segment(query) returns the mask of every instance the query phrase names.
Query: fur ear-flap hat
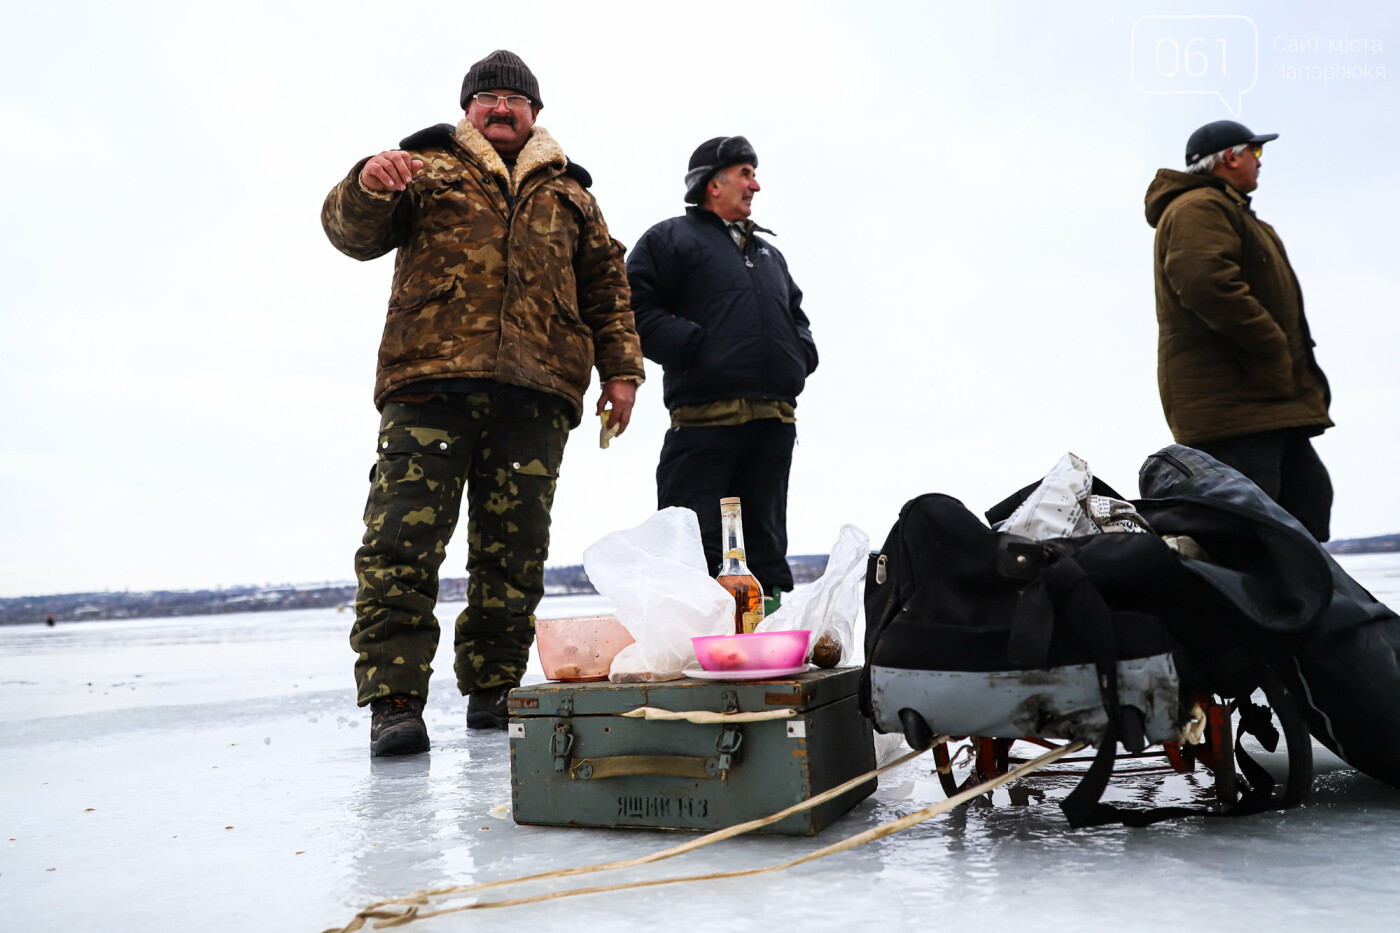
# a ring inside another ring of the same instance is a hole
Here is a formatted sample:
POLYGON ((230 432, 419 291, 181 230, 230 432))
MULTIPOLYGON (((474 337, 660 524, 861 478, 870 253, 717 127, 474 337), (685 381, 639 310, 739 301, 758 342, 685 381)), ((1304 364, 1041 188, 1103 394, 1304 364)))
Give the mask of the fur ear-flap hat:
POLYGON ((471 66, 464 78, 460 100, 462 109, 466 110, 475 94, 481 91, 489 91, 496 88, 515 90, 529 97, 534 105, 542 107, 537 79, 519 56, 507 50, 497 50, 471 66))
POLYGON ((701 203, 707 185, 717 172, 732 165, 751 164, 757 169, 758 160, 755 150, 744 136, 727 137, 715 137, 701 144, 692 154, 685 177, 686 191, 684 200, 688 203, 697 205, 701 203))

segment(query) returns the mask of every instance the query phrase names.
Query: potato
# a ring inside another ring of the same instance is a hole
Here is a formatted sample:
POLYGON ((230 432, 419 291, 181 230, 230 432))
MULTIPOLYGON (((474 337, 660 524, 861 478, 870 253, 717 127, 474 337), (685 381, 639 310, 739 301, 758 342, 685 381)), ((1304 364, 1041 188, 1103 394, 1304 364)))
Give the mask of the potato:
POLYGON ((833 668, 840 662, 842 651, 842 645, 832 633, 828 632, 821 637, 814 646, 812 653, 812 660, 819 668, 833 668))

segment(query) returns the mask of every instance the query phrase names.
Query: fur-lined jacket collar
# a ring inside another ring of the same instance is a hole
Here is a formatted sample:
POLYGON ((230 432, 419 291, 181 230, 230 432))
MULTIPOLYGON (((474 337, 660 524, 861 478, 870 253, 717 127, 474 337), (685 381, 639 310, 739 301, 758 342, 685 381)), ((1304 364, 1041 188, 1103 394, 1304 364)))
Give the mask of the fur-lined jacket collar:
POLYGON ((592 176, 579 164, 568 159, 560 146, 544 128, 536 125, 531 136, 517 158, 514 172, 509 171, 498 153, 473 125, 464 119, 454 128, 451 124, 443 123, 419 131, 403 139, 398 146, 404 150, 415 151, 448 146, 452 140, 469 152, 487 171, 507 180, 512 197, 519 193, 520 184, 537 170, 550 164, 559 164, 563 169, 563 173, 576 181, 586 189, 592 186, 592 176))
POLYGON ((508 180, 511 196, 518 194, 520 183, 538 169, 552 163, 557 163, 562 169, 567 167, 568 161, 561 147, 543 127, 535 126, 531 135, 517 157, 513 173, 508 169, 499 154, 487 139, 468 120, 464 119, 456 125, 455 139, 489 171, 508 180))

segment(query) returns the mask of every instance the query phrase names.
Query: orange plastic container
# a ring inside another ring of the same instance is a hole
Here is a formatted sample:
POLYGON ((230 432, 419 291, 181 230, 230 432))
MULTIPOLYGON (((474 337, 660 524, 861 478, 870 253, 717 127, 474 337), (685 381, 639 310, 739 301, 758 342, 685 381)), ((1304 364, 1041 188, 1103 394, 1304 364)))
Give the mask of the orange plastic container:
POLYGON ((536 620, 536 644, 545 676, 552 681, 589 681, 606 679, 613 658, 626 646, 634 643, 633 636, 611 615, 536 620))

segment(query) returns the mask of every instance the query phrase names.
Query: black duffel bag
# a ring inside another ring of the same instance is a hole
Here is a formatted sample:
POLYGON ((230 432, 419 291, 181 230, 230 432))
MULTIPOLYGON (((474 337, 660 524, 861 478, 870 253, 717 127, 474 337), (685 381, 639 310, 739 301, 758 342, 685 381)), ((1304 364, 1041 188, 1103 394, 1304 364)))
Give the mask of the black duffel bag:
MULTIPOLYGON (((1276 673, 1315 629, 1330 595, 1330 574, 1315 546, 1272 518, 1207 496, 1185 495, 1136 503, 1149 522, 1168 512, 1188 525, 1214 562, 1185 559, 1158 535, 1113 533, 1040 542, 994 532, 954 498, 932 493, 907 502, 881 550, 871 558, 866 585, 866 662, 860 699, 881 731, 904 731, 913 744, 934 734, 1077 739, 1099 746, 1098 756, 1081 784, 1061 805, 1073 826, 1118 822, 1139 824, 1199 810, 1178 808, 1126 812, 1100 803, 1119 743, 1133 753, 1153 743, 1177 740, 1191 717, 1193 695, 1206 692, 1230 699, 1241 713, 1241 727, 1272 751, 1278 739, 1266 710, 1249 699, 1262 688, 1288 739, 1289 778, 1279 790, 1267 772, 1238 749, 1244 792, 1226 811, 1236 815, 1295 804, 1311 783, 1311 748, 1297 701, 1276 673)), ((1037 484, 1030 485, 987 513, 993 523, 1006 517, 1037 484)), ((1122 498, 1096 480, 1096 493, 1122 498)))

